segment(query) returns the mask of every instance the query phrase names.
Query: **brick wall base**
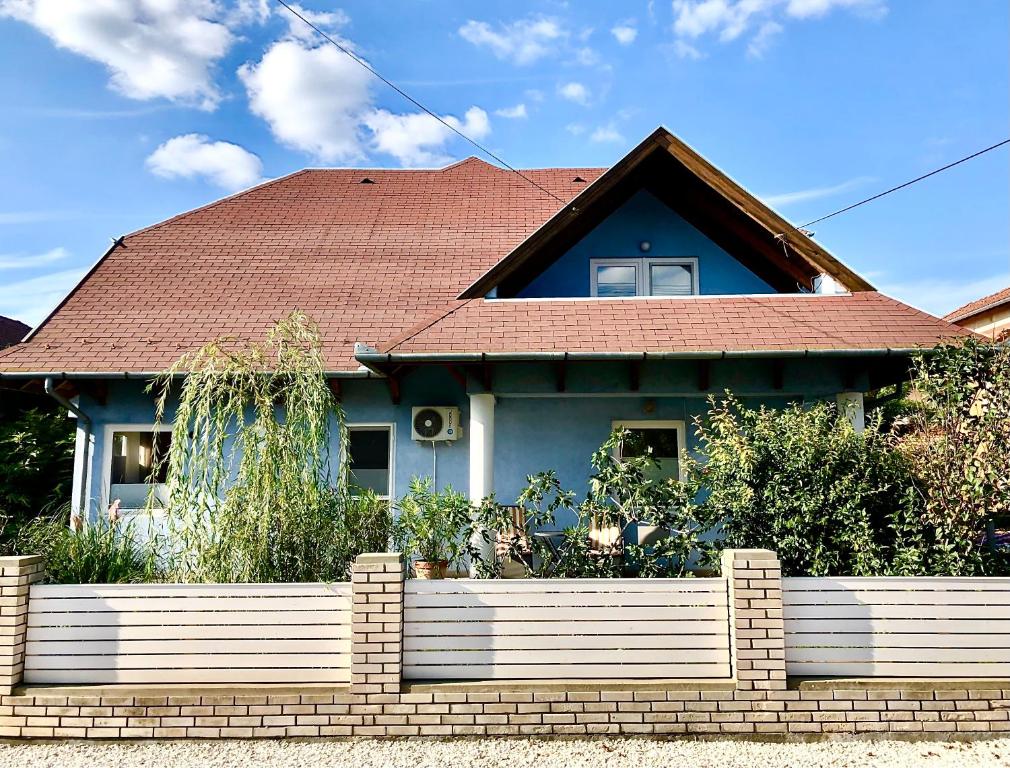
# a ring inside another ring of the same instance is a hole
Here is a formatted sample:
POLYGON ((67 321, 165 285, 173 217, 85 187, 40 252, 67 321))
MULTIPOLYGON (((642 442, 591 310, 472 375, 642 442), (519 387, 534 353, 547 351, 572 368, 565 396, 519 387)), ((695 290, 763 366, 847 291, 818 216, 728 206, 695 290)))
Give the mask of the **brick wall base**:
POLYGON ((1005 688, 983 687, 940 688, 918 687, 857 688, 827 687, 822 683, 790 690, 737 690, 720 687, 697 689, 588 685, 583 682, 561 691, 554 686, 470 690, 420 686, 399 693, 355 694, 346 689, 256 687, 199 691, 191 689, 30 688, 0 697, 0 738, 192 738, 474 736, 588 736, 604 734, 670 736, 736 735, 746 737, 799 738, 865 735, 974 736, 1010 734, 1010 683, 1003 681, 1005 688))

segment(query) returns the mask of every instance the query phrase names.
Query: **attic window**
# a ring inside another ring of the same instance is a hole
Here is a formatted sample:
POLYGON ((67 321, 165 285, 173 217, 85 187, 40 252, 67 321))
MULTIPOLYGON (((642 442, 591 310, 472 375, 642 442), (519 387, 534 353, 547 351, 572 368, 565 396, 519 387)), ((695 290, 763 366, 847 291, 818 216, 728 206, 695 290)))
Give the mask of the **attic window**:
POLYGON ((591 295, 600 298, 622 298, 640 296, 674 297, 695 295, 699 293, 697 258, 597 258, 590 260, 591 295))
POLYGON ((371 179, 367 177, 364 177, 357 183, 362 184, 374 184, 375 182, 371 179))

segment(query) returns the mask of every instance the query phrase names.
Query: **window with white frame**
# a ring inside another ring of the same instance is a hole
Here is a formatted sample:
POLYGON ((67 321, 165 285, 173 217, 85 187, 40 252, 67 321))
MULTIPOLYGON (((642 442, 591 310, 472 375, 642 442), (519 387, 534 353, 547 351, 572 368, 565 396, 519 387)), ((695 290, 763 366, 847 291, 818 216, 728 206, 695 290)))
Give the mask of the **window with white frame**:
POLYGON ((698 262, 696 258, 643 257, 639 258, 598 258, 590 260, 591 278, 591 296, 603 298, 617 298, 641 296, 686 296, 699 294, 698 262))
POLYGON ((162 461, 167 455, 171 442, 171 432, 167 429, 159 430, 143 426, 118 426, 107 429, 107 478, 108 500, 110 504, 118 500, 122 510, 140 509, 145 508, 149 494, 153 491, 155 496, 162 504, 167 503, 167 488, 165 484, 167 467, 162 461))
POLYGON ((373 491, 379 498, 390 499, 393 493, 393 456, 394 442, 392 425, 348 425, 349 483, 358 488, 373 491))
POLYGON ((619 446, 616 453, 616 458, 641 456, 651 451, 651 456, 658 463, 645 473, 649 479, 660 480, 669 478, 680 479, 680 457, 686 449, 685 422, 673 420, 640 420, 636 421, 613 421, 612 429, 625 429, 629 433, 619 446))

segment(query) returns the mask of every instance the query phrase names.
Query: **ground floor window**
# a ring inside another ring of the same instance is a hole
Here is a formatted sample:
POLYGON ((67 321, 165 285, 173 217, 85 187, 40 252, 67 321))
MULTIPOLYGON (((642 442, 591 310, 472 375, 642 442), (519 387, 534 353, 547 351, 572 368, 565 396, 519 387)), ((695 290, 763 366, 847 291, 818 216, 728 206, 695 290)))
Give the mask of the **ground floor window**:
POLYGON ((659 480, 669 478, 680 479, 680 456, 687 446, 684 421, 648 420, 637 421, 614 421, 612 425, 614 429, 622 428, 627 430, 630 434, 618 449, 617 458, 643 455, 650 449, 653 457, 659 464, 649 472, 650 479, 659 480))
POLYGON ((109 505, 119 499, 121 509, 128 510, 145 508, 149 494, 153 489, 155 496, 163 503, 167 501, 166 466, 157 464, 167 455, 171 442, 171 432, 167 430, 157 430, 148 426, 117 426, 107 428, 106 463, 108 499, 109 505))
POLYGON ((348 425, 349 481, 353 486, 372 491, 381 498, 391 498, 393 494, 393 460, 394 430, 391 424, 381 425, 348 425))

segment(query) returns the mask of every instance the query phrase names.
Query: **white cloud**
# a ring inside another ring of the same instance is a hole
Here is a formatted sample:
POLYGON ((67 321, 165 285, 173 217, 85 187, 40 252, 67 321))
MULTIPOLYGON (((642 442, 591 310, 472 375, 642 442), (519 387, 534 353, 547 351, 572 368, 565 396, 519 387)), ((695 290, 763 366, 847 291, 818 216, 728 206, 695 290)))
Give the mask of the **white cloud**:
POLYGON ((187 134, 174 137, 163 143, 147 158, 146 163, 151 172, 164 178, 204 178, 215 185, 230 191, 246 188, 260 181, 262 174, 262 163, 256 155, 237 145, 222 141, 211 142, 206 135, 187 134))
POLYGON ((693 60, 697 61, 704 57, 699 49, 683 40, 676 40, 673 47, 674 53, 681 59, 693 60))
POLYGON ((546 97, 543 91, 538 89, 526 89, 525 94, 529 100, 536 102, 543 102, 546 97))
POLYGON ((764 22, 760 27, 757 32, 748 43, 747 54, 752 58, 761 58, 764 54, 771 46, 774 40, 785 28, 777 22, 769 20, 764 22))
MULTIPOLYGON (((339 28, 348 24, 350 20, 346 13, 339 9, 328 12, 317 12, 311 11, 295 3, 290 3, 291 8, 307 21, 333 37, 339 28)), ((310 43, 318 43, 321 39, 318 34, 311 26, 294 14, 282 7, 278 7, 275 12, 288 23, 288 37, 310 43)))
POLYGON ((579 48, 574 52, 574 58, 576 63, 583 66, 593 66, 600 63, 600 58, 596 51, 587 46, 579 48))
POLYGON ((69 252, 63 247, 57 247, 39 254, 0 254, 0 269, 5 270, 32 268, 64 260, 69 256, 69 252))
MULTIPOLYGON (((375 150, 394 156, 403 166, 430 166, 443 165, 452 159, 441 150, 454 135, 451 130, 429 115, 421 113, 398 115, 381 109, 372 111, 364 117, 364 124, 373 132, 372 145, 375 150)), ((449 114, 441 118, 471 139, 480 140, 490 133, 490 123, 486 112, 478 107, 471 107, 466 113, 463 121, 449 114)))
POLYGON ((556 44, 568 35, 557 20, 549 17, 530 17, 513 22, 500 24, 495 28, 483 21, 469 20, 458 29, 460 36, 475 46, 488 48, 498 59, 509 60, 518 65, 528 65, 556 51, 556 44))
POLYGON ((574 136, 579 136, 585 133, 587 129, 585 125, 578 123, 570 123, 565 126, 565 130, 574 136))
POLYGON ((495 110, 495 114, 498 116, 509 119, 524 119, 528 117, 527 109, 525 103, 520 103, 510 107, 508 107, 495 110))
POLYGON ((0 283, 0 314, 20 320, 34 327, 55 307, 78 282, 86 270, 80 267, 37 276, 18 281, 0 283))
POLYGON ((818 187, 764 196, 760 197, 767 205, 781 207, 796 203, 819 199, 832 196, 858 187, 876 180, 872 177, 863 176, 847 180, 838 184, 822 187, 818 187))
POLYGON ((597 143, 623 143, 625 140, 622 134, 612 125, 607 125, 596 128, 590 136, 590 140, 597 143))
POLYGON ((228 26, 220 20, 222 9, 215 0, 111 0, 71 2, 64 0, 0 0, 0 18, 8 17, 30 24, 48 37, 56 45, 102 64, 110 71, 110 87, 127 97, 139 100, 162 98, 208 110, 216 107, 222 97, 212 78, 213 66, 227 53, 235 38, 228 26))
POLYGON ((267 121, 276 138, 284 144, 328 162, 349 162, 362 160, 366 156, 360 124, 362 114, 371 108, 370 73, 332 45, 309 47, 296 40, 281 40, 270 46, 258 63, 242 65, 238 73, 247 91, 252 112, 267 121))
POLYGON ((878 285, 881 291, 923 310, 940 317, 970 302, 1003 289, 1010 285, 1010 271, 984 278, 975 278, 958 281, 955 275, 941 279, 935 278, 928 278, 906 281, 883 281, 878 285))
POLYGON ((589 92, 585 85, 579 82, 573 81, 560 85, 557 92, 565 99, 584 106, 588 105, 589 101, 589 92))
POLYGON ((626 21, 614 26, 610 31, 619 44, 624 45, 631 45, 637 37, 638 31, 633 21, 626 21))
POLYGON ((782 21, 788 19, 801 20, 824 16, 836 9, 848 10, 868 18, 878 19, 887 13, 886 0, 673 0, 674 23, 672 27, 678 40, 696 39, 709 34, 715 35, 724 44, 754 31, 748 47, 750 57, 760 57, 769 46, 773 38, 783 31, 782 21))

